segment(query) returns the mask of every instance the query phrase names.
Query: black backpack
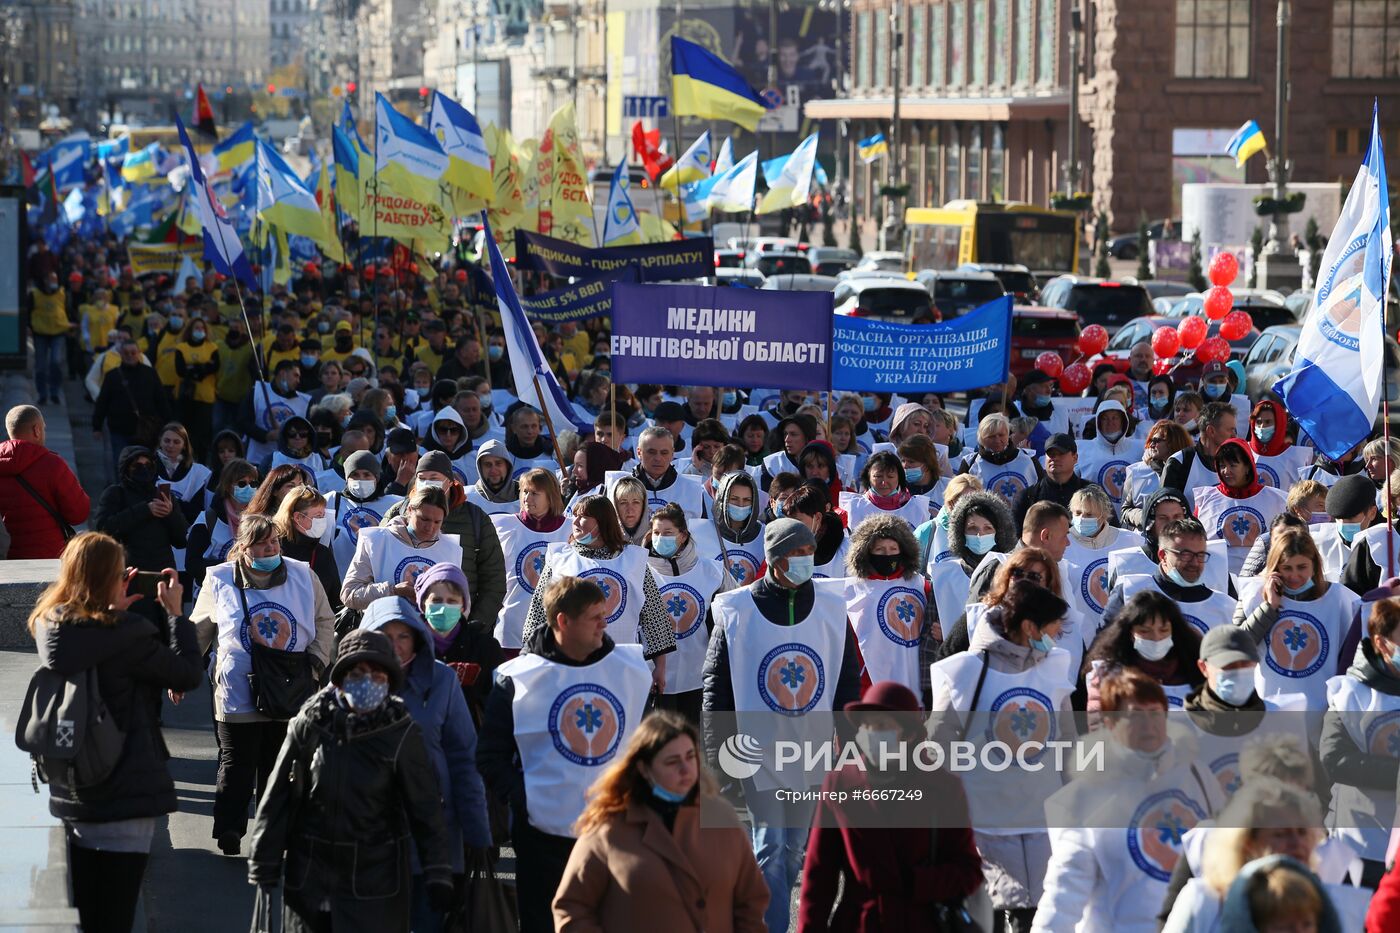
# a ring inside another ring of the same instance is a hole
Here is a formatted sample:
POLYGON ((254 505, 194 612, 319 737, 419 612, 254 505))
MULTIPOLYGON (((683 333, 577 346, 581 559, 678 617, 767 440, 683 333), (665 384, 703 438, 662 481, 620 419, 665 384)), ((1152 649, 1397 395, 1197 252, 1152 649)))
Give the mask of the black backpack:
POLYGON ((16 745, 33 757, 37 778, 47 783, 55 776, 76 793, 99 785, 113 773, 122 755, 126 734, 118 725, 102 699, 95 666, 67 677, 47 667, 40 667, 32 677, 16 728, 16 745))

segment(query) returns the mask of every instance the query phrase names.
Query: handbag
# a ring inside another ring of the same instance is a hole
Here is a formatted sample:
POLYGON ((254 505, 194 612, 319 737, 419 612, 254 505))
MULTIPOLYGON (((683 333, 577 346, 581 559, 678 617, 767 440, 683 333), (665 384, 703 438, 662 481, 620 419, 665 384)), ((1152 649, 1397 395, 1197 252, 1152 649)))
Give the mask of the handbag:
POLYGON ((517 930, 519 925, 518 911, 514 895, 506 890, 506 886, 497 876, 489 852, 469 853, 470 860, 465 885, 465 910, 451 918, 460 926, 449 925, 446 929, 488 933, 517 930))
MULTIPOLYGON (((312 656, 306 651, 286 651, 254 642, 249 646, 252 672, 248 675, 254 705, 257 712, 272 719, 283 721, 290 720, 316 691, 318 686, 312 666, 312 656)), ((244 589, 239 586, 238 591, 246 620, 250 614, 244 589)))
POLYGON ((65 542, 72 540, 78 533, 21 475, 16 474, 14 478, 19 484, 54 520, 58 525, 65 542))

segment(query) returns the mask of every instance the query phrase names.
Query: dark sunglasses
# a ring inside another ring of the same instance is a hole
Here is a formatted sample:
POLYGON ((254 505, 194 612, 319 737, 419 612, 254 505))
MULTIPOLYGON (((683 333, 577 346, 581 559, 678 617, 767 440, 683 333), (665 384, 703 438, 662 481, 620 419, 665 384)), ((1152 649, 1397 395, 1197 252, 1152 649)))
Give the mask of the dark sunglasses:
POLYGON ((305 439, 309 437, 309 433, 304 430, 289 430, 285 435, 290 439, 305 439))
POLYGON ((1013 568, 1010 572, 1011 579, 1016 580, 1026 580, 1034 583, 1043 585, 1045 582, 1045 577, 1041 572, 1022 568, 1013 568))

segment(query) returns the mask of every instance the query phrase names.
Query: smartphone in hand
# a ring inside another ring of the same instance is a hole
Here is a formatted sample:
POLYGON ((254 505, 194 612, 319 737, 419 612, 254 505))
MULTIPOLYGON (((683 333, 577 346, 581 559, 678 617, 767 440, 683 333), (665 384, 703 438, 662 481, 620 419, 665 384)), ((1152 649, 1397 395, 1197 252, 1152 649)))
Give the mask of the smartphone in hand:
POLYGON ((129 592, 138 594, 144 598, 156 600, 158 592, 157 588, 160 581, 166 577, 160 572, 137 571, 129 587, 129 592))

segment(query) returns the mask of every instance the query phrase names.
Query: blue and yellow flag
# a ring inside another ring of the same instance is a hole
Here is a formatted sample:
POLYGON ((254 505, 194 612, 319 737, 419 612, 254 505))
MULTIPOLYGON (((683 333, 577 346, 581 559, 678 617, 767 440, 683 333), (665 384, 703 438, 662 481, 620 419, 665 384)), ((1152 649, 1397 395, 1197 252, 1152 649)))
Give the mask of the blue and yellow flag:
POLYGON ((863 163, 870 164, 888 153, 888 146, 884 133, 877 133, 858 142, 858 153, 863 163))
POLYGON ((147 180, 156 176, 160 147, 159 143, 152 143, 136 152, 128 152, 124 158, 121 170, 121 178, 128 182, 138 182, 147 180))
POLYGON ((335 170, 335 181, 337 198, 341 209, 350 215, 358 218, 361 210, 360 152, 349 134, 353 129, 353 124, 348 132, 341 125, 333 126, 333 154, 335 170))
POLYGON ((761 97, 732 66, 700 45, 676 36, 671 37, 671 56, 673 113, 678 116, 693 116, 709 119, 727 119, 753 132, 767 108, 761 97))
POLYGON ((1231 137, 1226 146, 1226 152, 1235 158, 1237 167, 1242 167, 1250 157, 1258 152, 1266 150, 1267 144, 1261 130, 1256 121, 1250 119, 1231 137))
POLYGON ((454 187, 470 193, 478 201, 489 203, 494 195, 491 159, 480 127, 474 115, 455 101, 437 91, 429 121, 429 129, 450 160, 444 177, 454 187))
POLYGON ((214 146, 211 151, 217 160, 219 171, 233 170, 255 159, 255 144, 257 140, 253 130, 253 123, 249 121, 243 124, 231 134, 214 146))
POLYGON ((421 201, 437 202, 442 194, 441 187, 451 161, 430 131, 395 109, 383 95, 376 93, 376 127, 375 172, 398 190, 421 201))
POLYGON ((308 237, 316 243, 328 257, 337 262, 345 262, 337 237, 327 227, 314 193, 269 145, 260 142, 257 147, 257 213, 267 223, 287 233, 308 237))

